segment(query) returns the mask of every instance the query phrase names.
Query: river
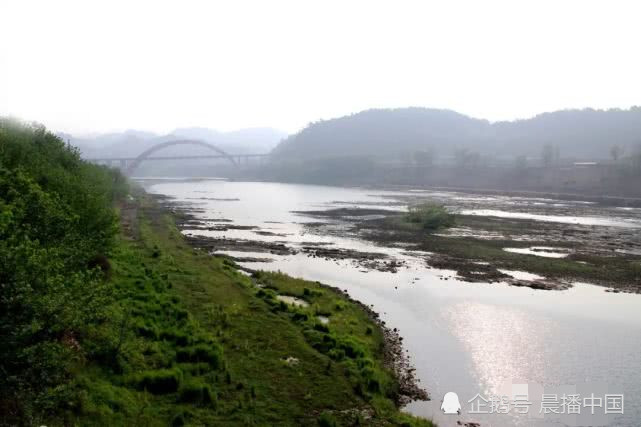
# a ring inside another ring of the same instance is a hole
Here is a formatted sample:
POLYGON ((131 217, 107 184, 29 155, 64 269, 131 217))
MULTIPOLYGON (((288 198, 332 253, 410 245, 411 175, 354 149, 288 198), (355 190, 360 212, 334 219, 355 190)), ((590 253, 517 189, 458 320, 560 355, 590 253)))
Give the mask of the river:
MULTIPOLYGON (((535 400, 528 415, 510 411, 506 414, 470 414, 471 401, 477 394, 486 398, 504 393, 506 382, 540 384, 546 387, 600 383, 606 385, 609 393, 624 394, 624 414, 609 415, 609 425, 638 426, 641 415, 641 295, 605 292, 603 287, 579 283, 565 291, 546 291, 495 283, 470 283, 457 280, 454 271, 429 269, 416 253, 399 248, 383 247, 339 233, 320 235, 305 227, 304 223, 320 221, 294 212, 352 206, 400 209, 404 207, 403 197, 417 193, 277 183, 229 182, 223 180, 167 181, 147 185, 149 192, 166 195, 191 209, 193 214, 214 224, 229 219, 236 225, 257 226, 258 229, 215 231, 194 230, 190 232, 215 237, 281 242, 294 247, 313 242, 362 251, 383 252, 405 263, 396 273, 367 269, 348 260, 330 260, 301 253, 290 255, 230 253, 236 255, 270 258, 272 262, 252 262, 245 265, 253 269, 279 270, 294 276, 338 286, 379 313, 388 326, 399 330, 420 382, 431 394, 430 402, 413 402, 405 408, 409 412, 434 419, 441 426, 456 425, 457 421, 475 421, 485 425, 560 425, 555 420, 533 418, 531 413, 540 412, 535 400), (462 407, 461 415, 445 415, 441 410, 441 400, 446 392, 457 392, 462 407)), ((575 217, 619 227, 638 227, 641 211, 630 209, 609 210, 621 213, 621 218, 608 214, 594 216, 594 208, 588 203, 582 216, 581 203, 502 197, 504 209, 537 218, 539 204, 558 205, 559 210, 572 203, 575 217)), ((468 198, 485 207, 483 196, 441 192, 433 194, 434 198, 450 200, 468 198)), ((494 211, 484 215, 502 215, 494 211)), ((569 220, 562 214, 560 222, 569 220)))

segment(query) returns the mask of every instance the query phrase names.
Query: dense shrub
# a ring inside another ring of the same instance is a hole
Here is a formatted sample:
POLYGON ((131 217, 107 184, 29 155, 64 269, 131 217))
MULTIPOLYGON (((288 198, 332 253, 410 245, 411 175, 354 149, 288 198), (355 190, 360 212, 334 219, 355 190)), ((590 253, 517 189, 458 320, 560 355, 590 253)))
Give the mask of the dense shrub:
POLYGON ((420 225, 425 231, 435 231, 442 228, 450 227, 454 225, 454 215, 448 212, 446 208, 442 205, 430 203, 420 204, 421 205, 410 206, 407 213, 404 218, 406 222, 420 225))
POLYGON ((179 349, 176 354, 176 360, 179 362, 208 362, 213 369, 218 369, 222 363, 222 350, 218 344, 208 344, 202 343, 194 346, 179 349))
POLYGON ((329 328, 326 324, 320 323, 315 323, 313 328, 317 331, 323 332, 325 333, 329 333, 329 328))
POLYGON ((116 171, 86 163, 80 159, 78 152, 39 125, 28 125, 0 117, 0 334, 2 341, 0 352, 0 406, 9 409, 2 414, 5 420, 38 420, 37 408, 56 407, 56 402, 65 399, 65 384, 69 377, 70 365, 80 357, 81 341, 89 326, 101 318, 108 297, 104 281, 110 265, 105 256, 112 246, 118 223, 112 201, 128 194, 126 180, 116 171))
POLYGON ((146 371, 136 374, 133 378, 133 382, 138 388, 146 390, 154 394, 163 394, 172 393, 177 391, 181 382, 182 376, 182 372, 178 369, 163 369, 159 370, 146 371))
POLYGON ((180 412, 173 417, 171 423, 169 424, 173 427, 181 427, 185 425, 185 417, 183 412, 180 412))
POLYGON ((334 417, 328 412, 322 412, 318 419, 318 423, 319 427, 336 427, 337 423, 334 417))
POLYGON ((194 375, 199 375, 211 371, 211 367, 208 363, 200 362, 195 363, 186 363, 180 364, 180 368, 183 372, 188 373, 194 375))
POLYGON ((189 344, 191 340, 189 336, 185 332, 174 329, 171 329, 160 332, 160 338, 171 341, 181 346, 185 346, 189 344))
POLYGON ((202 404, 211 402, 211 388, 206 384, 200 381, 192 380, 184 384, 180 388, 180 401, 185 402, 198 404, 202 404))
POLYGON ((111 269, 111 264, 108 258, 103 254, 98 254, 88 260, 87 268, 91 270, 95 269, 99 269, 106 277, 110 277, 111 269))
POLYGON ((292 320, 297 321, 307 321, 309 318, 308 314, 304 312, 300 311, 294 311, 294 312, 292 315, 292 320))
POLYGON ((362 346, 351 337, 347 337, 342 339, 338 343, 338 348, 344 351, 346 356, 350 358, 357 358, 364 357, 365 351, 362 346))

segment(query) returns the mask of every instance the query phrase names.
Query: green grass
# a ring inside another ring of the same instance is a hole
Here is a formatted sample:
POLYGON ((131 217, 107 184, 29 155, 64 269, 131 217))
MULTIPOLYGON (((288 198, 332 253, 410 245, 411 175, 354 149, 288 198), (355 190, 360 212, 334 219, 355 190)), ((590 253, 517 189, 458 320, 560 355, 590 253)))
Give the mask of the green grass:
POLYGON ((210 256, 188 246, 176 228, 172 217, 159 211, 146 197, 138 212, 137 239, 120 238, 111 258, 112 272, 111 283, 118 296, 104 322, 92 330, 87 362, 79 363, 74 387, 78 397, 71 402, 66 414, 65 423, 91 425, 318 425, 320 420, 351 426, 364 410, 372 414, 377 425, 403 425, 431 426, 431 422, 400 413, 392 402, 397 388, 396 379, 382 364, 382 333, 361 308, 337 293, 316 283, 295 279, 276 273, 261 273, 252 279, 240 273, 229 260, 210 256), (309 302, 309 308, 297 308, 275 301, 275 293, 297 296, 309 302), (315 318, 319 314, 330 317, 330 325, 323 325, 315 318), (260 291, 253 282, 265 285, 260 291))
MULTIPOLYGON (((565 258, 548 258, 535 255, 520 254, 504 251, 504 247, 518 247, 547 246, 550 242, 521 242, 509 240, 487 240, 479 239, 435 236, 424 240, 421 249, 450 255, 470 260, 489 262, 497 268, 526 271, 547 277, 601 283, 616 286, 627 283, 633 283, 640 278, 639 271, 634 269, 634 261, 624 257, 608 257, 581 255, 571 255, 565 258)), ((555 246, 568 246, 560 243, 555 246)))
MULTIPOLYGON (((479 269, 472 261, 490 262, 491 267, 525 271, 552 278, 583 281, 617 287, 638 283, 641 278, 641 270, 639 257, 627 256, 603 256, 579 254, 572 254, 565 258, 550 258, 534 255, 513 253, 505 251, 505 247, 516 247, 549 246, 573 248, 573 243, 561 241, 523 241, 507 239, 482 239, 470 237, 457 237, 436 235, 423 230, 419 223, 407 222, 400 214, 377 221, 372 221, 362 227, 373 232, 367 235, 377 241, 388 241, 392 242, 403 241, 417 244, 419 249, 449 256, 458 261, 450 268, 479 269)), ((551 227, 548 225, 525 221, 516 221, 478 216, 457 216, 456 221, 457 226, 492 232, 499 232, 508 236, 512 234, 519 235, 528 227, 551 227)))

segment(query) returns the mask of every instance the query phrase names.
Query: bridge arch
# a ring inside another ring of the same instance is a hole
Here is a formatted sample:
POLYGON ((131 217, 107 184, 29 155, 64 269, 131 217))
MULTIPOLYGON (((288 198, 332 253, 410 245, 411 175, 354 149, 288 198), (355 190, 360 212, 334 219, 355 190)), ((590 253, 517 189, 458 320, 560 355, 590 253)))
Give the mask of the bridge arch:
POLYGON ((169 141, 155 145, 146 150, 139 155, 127 166, 126 173, 127 176, 131 176, 133 172, 147 157, 156 152, 171 146, 180 145, 194 145, 204 147, 214 151, 230 161, 235 167, 239 166, 235 159, 224 151, 209 143, 198 140, 177 140, 173 141, 169 141))

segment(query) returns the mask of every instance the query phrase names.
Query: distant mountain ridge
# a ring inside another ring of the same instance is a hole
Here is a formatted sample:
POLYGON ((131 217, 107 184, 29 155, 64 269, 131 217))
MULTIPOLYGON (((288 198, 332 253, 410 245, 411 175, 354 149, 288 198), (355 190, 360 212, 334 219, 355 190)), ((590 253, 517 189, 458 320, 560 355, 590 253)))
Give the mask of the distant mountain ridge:
POLYGON ((641 145, 641 107, 633 107, 627 110, 616 109, 606 110, 565 110, 541 114, 529 119, 491 123, 486 120, 472 118, 453 111, 412 107, 396 109, 374 109, 338 118, 313 123, 298 133, 288 137, 273 150, 274 155, 281 158, 306 159, 346 156, 397 156, 423 150, 433 151, 437 155, 451 155, 457 150, 470 150, 485 156, 511 157, 520 156, 539 156, 545 145, 556 147, 562 157, 577 158, 604 159, 610 156, 611 148, 616 145, 628 152, 641 145))
MULTIPOLYGON (((177 129, 165 135, 131 129, 123 132, 108 133, 83 137, 77 137, 71 134, 59 133, 58 135, 78 148, 84 158, 134 157, 156 144, 177 139, 196 139, 205 141, 215 145, 221 149, 234 154, 251 153, 267 153, 279 143, 287 134, 276 129, 264 127, 250 128, 227 132, 222 132, 212 129, 200 127, 186 127, 177 129)), ((186 146, 170 147, 163 151, 162 155, 182 154, 187 155, 196 155, 203 152, 203 148, 186 146)))

